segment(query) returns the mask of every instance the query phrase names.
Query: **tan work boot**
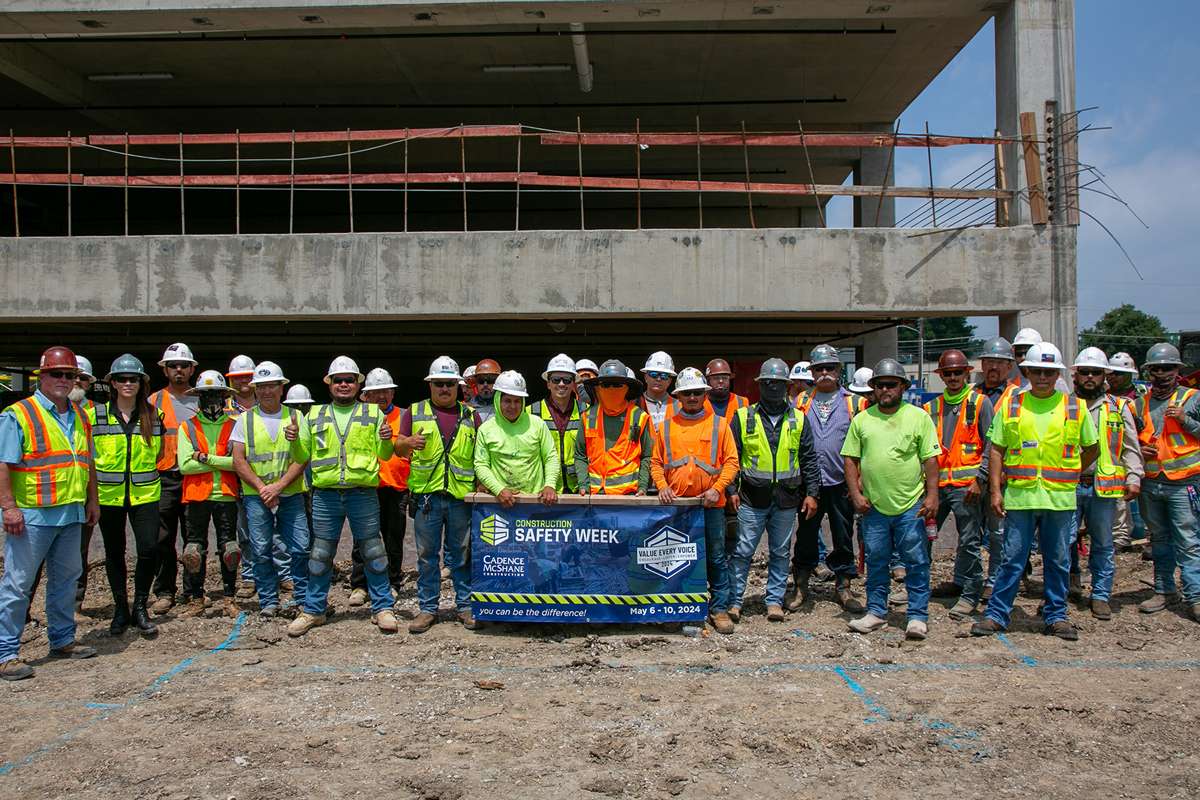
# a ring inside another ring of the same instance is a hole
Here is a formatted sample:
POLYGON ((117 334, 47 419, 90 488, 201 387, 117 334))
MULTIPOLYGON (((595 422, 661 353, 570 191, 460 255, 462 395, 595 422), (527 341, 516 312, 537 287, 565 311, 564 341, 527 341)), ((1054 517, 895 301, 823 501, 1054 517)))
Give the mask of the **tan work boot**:
POLYGON ((162 594, 157 596, 150 608, 151 613, 157 616, 163 615, 175 606, 175 599, 173 595, 162 594))
POLYGON ((736 629, 734 624, 727 612, 721 611, 709 615, 709 622, 716 631, 721 634, 733 634, 736 629))
POLYGON ((810 593, 809 586, 811 578, 811 571, 805 569, 798 572, 796 576, 795 591, 794 595, 785 604, 787 611, 798 611, 810 598, 810 593))
POLYGON ((727 614, 731 620, 735 623, 740 622, 741 610, 740 606, 734 606, 728 610, 727 614))
POLYGON ((970 618, 975 612, 977 608, 976 604, 960 597, 953 607, 949 609, 948 616, 952 619, 959 621, 970 618))
POLYGON ((772 604, 767 606, 767 620, 773 622, 782 622, 784 619, 784 609, 779 605, 772 604))
POLYGON ((363 588, 354 588, 350 593, 348 601, 348 605, 352 607, 361 607, 367 603, 369 596, 368 591, 363 588))
POLYGON ((33 668, 23 661, 19 659, 11 659, 0 664, 0 679, 7 681, 16 681, 31 678, 35 675, 33 668))
POLYGON ((327 619, 324 614, 314 615, 302 611, 287 627, 287 633, 291 638, 300 637, 306 634, 311 629, 325 624, 327 619))
POLYGON ((858 619, 852 620, 848 623, 848 628, 852 631, 864 634, 869 633, 887 626, 887 621, 871 613, 867 613, 866 615, 858 619))
POLYGON ((432 626, 438 622, 437 615, 426 612, 420 612, 410 623, 408 629, 410 634, 419 634, 428 631, 432 626))
POLYGON ((207 597, 192 597, 187 600, 181 608, 179 616, 183 618, 189 618, 199 616, 203 614, 208 605, 207 597))
POLYGON ((235 597, 239 599, 252 599, 256 594, 256 588, 252 582, 248 581, 242 581, 236 590, 235 597))
POLYGON ((836 584, 836 593, 837 601, 845 611, 852 613, 861 613, 865 611, 865 606, 852 594, 850 579, 843 577, 839 577, 836 584))
POLYGON ((1095 599, 1090 600, 1090 609, 1093 617, 1099 620, 1103 620, 1107 621, 1112 619, 1112 612, 1110 604, 1106 601, 1095 599))
POLYGON ((1155 593, 1152 597, 1139 604, 1138 608, 1139 612, 1146 614, 1152 614, 1160 612, 1166 609, 1170 603, 1174 601, 1177 597, 1174 593, 1170 595, 1155 593))
POLYGON ((398 632, 399 628, 399 624, 393 611, 388 608, 372 616, 371 620, 382 633, 389 634, 398 632))
POLYGON ((466 629, 471 630, 476 630, 479 626, 479 624, 475 619, 471 610, 469 609, 464 609, 459 611, 457 615, 459 620, 466 629))
POLYGON ((223 600, 223 612, 227 617, 236 618, 241 613, 241 609, 234 597, 225 597, 223 600))
POLYGON ((905 635, 907 639, 914 640, 923 640, 927 638, 928 630, 928 626, 925 621, 913 619, 907 622, 905 635))

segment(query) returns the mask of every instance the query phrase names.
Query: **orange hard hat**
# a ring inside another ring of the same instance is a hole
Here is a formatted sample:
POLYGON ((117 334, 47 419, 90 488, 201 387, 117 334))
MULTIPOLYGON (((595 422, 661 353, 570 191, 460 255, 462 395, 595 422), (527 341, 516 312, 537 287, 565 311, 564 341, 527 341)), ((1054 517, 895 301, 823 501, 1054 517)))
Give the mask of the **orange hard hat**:
POLYGON ((732 371, 728 362, 722 358, 714 358, 706 365, 705 372, 705 376, 722 375, 732 375, 732 371))
POLYGON ((79 368, 75 354, 69 348, 62 346, 52 346, 44 351, 41 356, 37 372, 49 369, 68 369, 78 372, 79 368))
POLYGON ((939 358, 938 362, 938 366, 935 371, 939 373, 946 369, 970 369, 970 365, 965 355, 961 350, 955 349, 951 349, 943 352, 939 358))
POLYGON ((496 360, 489 358, 484 358, 477 363, 474 375, 477 376, 484 375, 493 375, 498 376, 501 372, 501 368, 496 360))

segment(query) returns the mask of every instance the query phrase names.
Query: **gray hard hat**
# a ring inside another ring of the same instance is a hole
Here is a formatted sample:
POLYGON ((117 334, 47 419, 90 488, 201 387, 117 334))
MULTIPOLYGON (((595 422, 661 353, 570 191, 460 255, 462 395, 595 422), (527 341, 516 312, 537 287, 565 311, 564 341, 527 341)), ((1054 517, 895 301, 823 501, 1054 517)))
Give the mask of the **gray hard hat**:
POLYGON ((770 358, 763 362, 760 368, 760 372, 755 381, 771 380, 788 381, 790 376, 790 369, 786 362, 778 358, 770 358))
POLYGON ((868 384, 874 386, 877 380, 885 377, 902 379, 906 385, 911 383, 902 365, 894 359, 890 358, 883 358, 875 366, 873 370, 873 375, 868 384))
POLYGON ((1156 365, 1181 366, 1183 363, 1181 359, 1179 350, 1172 344, 1163 342, 1156 344, 1149 348, 1145 362, 1145 366, 1156 365))
POLYGON ((638 398, 644 389, 642 382, 632 375, 631 371, 618 359, 609 359, 601 364, 597 376, 586 381, 585 385, 589 390, 603 382, 621 381, 630 387, 627 396, 630 400, 638 398))
POLYGON ((815 366, 823 364, 834 364, 841 365, 841 360, 839 354, 838 349, 829 344, 821 344, 813 348, 810 354, 810 369, 815 366))
POLYGON ((145 379, 149 379, 144 369, 144 365, 138 358, 131 354, 127 353, 118 357, 112 362, 109 373, 106 375, 105 380, 110 380, 114 374, 135 374, 140 376, 145 379))
POLYGON ((1012 361, 1016 360, 1013 347, 1009 341, 1000 335, 989 339, 984 342, 981 350, 980 357, 985 358, 1004 359, 1012 361))

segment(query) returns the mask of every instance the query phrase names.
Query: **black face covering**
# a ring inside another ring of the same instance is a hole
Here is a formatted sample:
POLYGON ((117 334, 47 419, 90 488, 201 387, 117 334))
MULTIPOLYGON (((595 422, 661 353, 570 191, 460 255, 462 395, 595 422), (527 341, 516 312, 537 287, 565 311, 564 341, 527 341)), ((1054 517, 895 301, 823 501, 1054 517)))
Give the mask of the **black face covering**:
POLYGON ((760 404, 765 410, 771 413, 780 413, 785 409, 787 398, 787 382, 780 380, 765 380, 759 382, 760 404))
POLYGON ((209 421, 215 421, 223 415, 225 407, 225 399, 223 394, 218 392, 201 392, 199 402, 200 411, 209 421))
POLYGON ((1101 396, 1105 392, 1103 383, 1093 390, 1087 390, 1077 383, 1075 387, 1077 395, 1087 400, 1093 400, 1101 396))

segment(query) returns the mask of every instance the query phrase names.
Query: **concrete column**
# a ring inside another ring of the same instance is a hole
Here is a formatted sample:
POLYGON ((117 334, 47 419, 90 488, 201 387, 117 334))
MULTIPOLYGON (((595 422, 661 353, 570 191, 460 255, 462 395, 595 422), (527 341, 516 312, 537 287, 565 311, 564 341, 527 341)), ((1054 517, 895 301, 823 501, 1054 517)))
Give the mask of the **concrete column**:
POLYGON ((819 212, 815 203, 811 202, 811 198, 804 198, 804 204, 800 208, 800 223, 801 227, 810 228, 818 228, 822 227, 822 216, 823 210, 819 212))
POLYGON ((898 336, 898 330, 895 326, 867 334, 862 337, 863 366, 872 367, 881 359, 887 357, 895 358, 897 354, 898 336))
MULTIPOLYGON (((860 148, 858 159, 854 171, 854 184, 878 186, 883 185, 894 185, 894 162, 890 148, 860 148)), ((895 212, 895 198, 854 198, 854 227, 894 227, 896 219, 895 212)), ((863 131, 872 132, 893 133, 894 123, 877 123, 860 126, 863 131)))

